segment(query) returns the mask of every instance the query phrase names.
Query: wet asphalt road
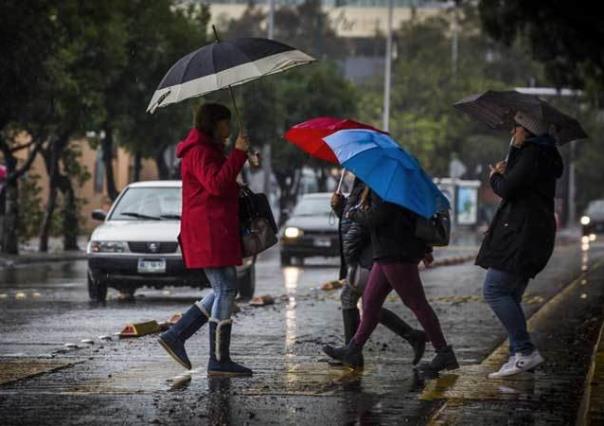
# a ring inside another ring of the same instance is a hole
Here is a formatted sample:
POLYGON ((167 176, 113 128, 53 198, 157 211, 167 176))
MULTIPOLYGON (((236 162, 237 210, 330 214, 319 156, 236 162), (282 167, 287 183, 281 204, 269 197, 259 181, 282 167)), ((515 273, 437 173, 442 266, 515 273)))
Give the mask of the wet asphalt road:
MULTIPOLYGON (((280 268, 276 251, 264 255, 256 266, 257 294, 270 294, 276 298, 276 305, 255 308, 241 303, 242 311, 235 317, 232 357, 255 370, 253 379, 207 379, 204 369, 207 362, 207 328, 203 329, 186 344, 195 370, 188 373, 166 356, 155 342, 155 336, 102 342, 97 337, 119 331, 127 322, 166 320, 173 314, 184 310, 200 296, 196 289, 139 290, 133 302, 120 301, 113 292, 105 306, 89 304, 85 284, 86 262, 71 262, 23 267, 0 271, 0 369, 23 370, 23 376, 33 372, 46 373, 0 385, 0 412, 3 424, 150 424, 348 424, 424 424, 442 402, 442 393, 430 391, 436 386, 451 386, 459 375, 446 375, 440 382, 417 377, 411 368, 411 353, 406 343, 379 326, 366 349, 366 368, 360 372, 329 366, 320 351, 321 344, 341 342, 341 323, 337 291, 327 292, 318 289, 321 283, 337 278, 337 260, 316 259, 303 267, 280 268), (94 345, 81 344, 81 339, 94 339, 94 345), (80 349, 66 349, 66 343, 78 344, 80 349)), ((441 267, 421 273, 427 292, 463 367, 479 364, 503 341, 503 330, 481 298, 481 285, 485 272, 469 264, 441 267)), ((529 287, 524 301, 529 316, 580 274, 604 259, 604 247, 593 245, 586 255, 577 244, 558 248, 550 265, 529 287)), ((525 402, 545 399, 562 425, 574 416, 580 397, 581 375, 586 362, 591 329, 587 325, 583 340, 564 344, 570 358, 579 359, 569 397, 558 387, 556 398, 549 396, 547 373, 537 373, 529 379, 540 384, 522 387, 518 397, 525 402)), ((393 295, 386 304, 411 323, 418 323, 393 295)), ((463 423, 486 424, 480 412, 468 412, 463 423)), ((536 332, 545 345, 557 341, 554 330, 543 336, 536 332)), ((529 424, 539 423, 533 416, 529 424)))

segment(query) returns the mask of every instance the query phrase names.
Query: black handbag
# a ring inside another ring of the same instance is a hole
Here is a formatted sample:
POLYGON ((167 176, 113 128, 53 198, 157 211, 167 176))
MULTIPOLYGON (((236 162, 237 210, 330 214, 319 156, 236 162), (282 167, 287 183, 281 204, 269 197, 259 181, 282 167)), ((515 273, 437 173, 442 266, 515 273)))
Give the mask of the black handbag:
POLYGON ((449 209, 438 212, 428 219, 418 216, 416 221, 415 234, 416 237, 424 241, 427 245, 434 246, 448 246, 450 239, 451 222, 449 209))
POLYGON ((241 186, 239 196, 239 211, 241 242, 242 252, 243 257, 247 257, 254 256, 266 250, 274 245, 278 242, 277 234, 278 230, 268 199, 265 194, 259 193, 255 193, 246 186, 241 186))

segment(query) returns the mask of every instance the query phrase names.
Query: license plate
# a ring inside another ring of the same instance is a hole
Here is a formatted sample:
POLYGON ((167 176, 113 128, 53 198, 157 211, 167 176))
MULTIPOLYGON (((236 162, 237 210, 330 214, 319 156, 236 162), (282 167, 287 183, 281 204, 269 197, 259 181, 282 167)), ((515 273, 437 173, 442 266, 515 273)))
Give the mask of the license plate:
POLYGON ((315 238, 314 241, 314 245, 317 247, 330 247, 331 245, 331 240, 328 238, 315 238))
POLYGON ((166 263, 165 259, 139 259, 138 262, 138 268, 137 266, 138 273, 166 273, 166 263))

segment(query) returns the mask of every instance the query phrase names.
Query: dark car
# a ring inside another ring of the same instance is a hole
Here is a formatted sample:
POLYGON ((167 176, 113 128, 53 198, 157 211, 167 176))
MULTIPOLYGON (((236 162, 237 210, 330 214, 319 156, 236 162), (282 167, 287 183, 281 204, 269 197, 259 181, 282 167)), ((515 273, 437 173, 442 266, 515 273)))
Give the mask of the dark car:
POLYGON ((590 202, 581 221, 583 231, 583 235, 588 235, 600 233, 604 233, 604 198, 599 200, 595 200, 590 202))
MULTIPOLYGON (((204 272, 187 270, 184 266, 181 252, 177 239, 180 228, 181 198, 181 181, 150 181, 130 184, 121 193, 108 213, 97 210, 93 212, 92 218, 103 222, 92 233, 87 249, 88 259, 88 285, 89 295, 92 300, 101 301, 105 300, 108 287, 113 287, 121 292, 132 296, 138 287, 162 288, 168 286, 180 286, 203 287, 210 286, 204 272)), ((242 265, 236 268, 240 295, 245 298, 253 297, 255 286, 255 264, 253 258, 245 258, 242 265)))
POLYGON ((283 229, 281 233, 281 262, 284 266, 292 264, 292 260, 296 259, 299 263, 303 264, 305 258, 317 256, 328 257, 339 256, 340 251, 338 229, 338 219, 332 211, 330 205, 331 193, 314 193, 303 195, 283 229))

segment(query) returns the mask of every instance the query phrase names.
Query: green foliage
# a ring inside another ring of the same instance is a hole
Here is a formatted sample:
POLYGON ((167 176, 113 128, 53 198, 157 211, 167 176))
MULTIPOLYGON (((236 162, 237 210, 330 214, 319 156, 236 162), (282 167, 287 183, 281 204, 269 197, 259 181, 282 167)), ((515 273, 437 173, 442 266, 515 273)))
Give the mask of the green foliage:
MULTIPOLYGON (((518 45, 508 48, 498 46, 480 33, 479 20, 473 8, 465 7, 459 15, 458 58, 456 68, 452 61, 452 35, 450 31, 452 12, 421 20, 414 19, 404 24, 396 34, 397 55, 393 65, 390 128, 392 136, 419 159, 427 170, 435 176, 447 176, 449 161, 456 155, 467 165, 467 178, 484 178, 488 163, 502 159, 509 139, 505 133, 498 134, 454 109, 453 103, 470 94, 490 89, 507 89, 524 84, 529 78, 540 80, 541 69, 525 55, 523 47, 518 45)), ((360 116, 363 120, 377 125, 381 124, 382 116, 383 82, 368 85, 370 90, 363 91, 360 116)))
POLYGON ((157 110, 152 116, 146 112, 147 105, 159 82, 174 63, 183 56, 207 43, 207 26, 209 19, 208 8, 204 6, 200 8, 174 9, 170 0, 138 3, 128 18, 129 33, 127 42, 128 60, 120 79, 121 94, 118 95, 122 106, 119 116, 122 144, 133 153, 139 152, 143 157, 152 157, 181 138, 192 123, 191 105, 195 101, 185 102, 157 110))
POLYGON ((586 0, 568 1, 529 2, 520 0, 480 0, 479 9, 483 26, 490 36, 509 45, 519 38, 527 39, 535 59, 545 64, 549 78, 558 87, 569 85, 576 87, 585 87, 589 81, 597 84, 601 91, 604 87, 604 59, 602 53, 602 41, 604 37, 604 29, 601 10, 592 2, 586 0))
POLYGON ((19 223, 19 231, 18 235, 21 242, 24 242, 36 236, 37 236, 43 216, 41 193, 42 189, 39 183, 40 175, 34 174, 29 174, 20 181, 19 201, 21 212, 19 223))

